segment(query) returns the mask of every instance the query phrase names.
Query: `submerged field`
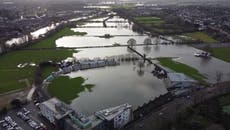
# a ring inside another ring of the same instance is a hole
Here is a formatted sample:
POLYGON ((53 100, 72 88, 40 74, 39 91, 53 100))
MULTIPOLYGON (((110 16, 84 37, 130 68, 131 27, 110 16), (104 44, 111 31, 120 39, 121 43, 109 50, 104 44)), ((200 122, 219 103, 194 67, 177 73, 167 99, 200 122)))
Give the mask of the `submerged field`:
POLYGON ((67 103, 71 103, 72 100, 79 96, 78 94, 81 92, 85 91, 87 89, 88 91, 92 91, 91 88, 95 85, 89 84, 85 84, 84 86, 85 79, 81 77, 79 77, 71 79, 70 78, 66 76, 61 76, 63 77, 58 77, 57 79, 53 80, 51 84, 49 85, 48 90, 51 95, 58 98, 63 101, 67 103))
POLYGON ((71 28, 65 27, 67 28, 64 28, 55 34, 45 39, 40 41, 36 44, 31 47, 34 48, 51 48, 56 47, 55 42, 56 40, 62 37, 66 36, 77 35, 82 36, 88 34, 85 32, 75 32, 70 29, 71 28))
MULTIPOLYGON (((77 52, 73 50, 27 50, 25 51, 16 51, 10 52, 1 56, 0 57, 0 83, 1 81, 0 88, 0 93, 8 92, 9 91, 24 88, 27 86, 25 80, 29 81, 30 84, 32 84, 34 76, 34 73, 36 66, 32 66, 28 65, 22 68, 18 68, 17 65, 26 63, 28 64, 32 63, 37 65, 39 63, 43 61, 60 61, 67 58, 68 57, 72 57, 73 52, 77 52)), ((53 35, 48 38, 41 41, 30 47, 33 48, 39 48, 56 47, 55 42, 55 40, 63 36, 74 35, 83 35, 86 33, 74 32, 69 28, 65 28, 53 35)), ((46 70, 45 71, 44 77, 48 75, 47 73, 53 70, 53 68, 50 68, 46 70)))
POLYGON ((172 58, 158 58, 157 60, 159 61, 161 65, 166 67, 176 72, 183 73, 188 76, 200 82, 205 83, 205 81, 206 77, 199 73, 199 71, 187 65, 177 62, 172 60, 172 58))

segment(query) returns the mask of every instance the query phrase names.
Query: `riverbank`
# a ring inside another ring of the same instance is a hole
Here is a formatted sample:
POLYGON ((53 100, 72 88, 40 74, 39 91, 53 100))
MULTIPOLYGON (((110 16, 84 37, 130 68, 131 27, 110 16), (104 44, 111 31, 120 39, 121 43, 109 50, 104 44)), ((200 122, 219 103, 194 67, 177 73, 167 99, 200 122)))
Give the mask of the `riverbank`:
POLYGON ((31 47, 32 48, 49 48, 56 47, 55 42, 58 39, 65 36, 70 36, 74 35, 81 36, 88 34, 85 32, 75 32, 68 27, 66 27, 64 28, 58 32, 51 36, 45 39, 40 41, 31 47))
MULTIPOLYGON (((0 93, 8 92, 13 90, 25 88, 26 84, 23 82, 19 82, 20 80, 25 79, 27 79, 32 85, 33 81, 34 74, 36 67, 36 65, 44 61, 54 61, 58 62, 68 57, 72 57, 72 54, 77 51, 73 50, 69 50, 65 49, 67 50, 35 50, 17 51, 13 51, 0 56, 0 83, 1 81, 0 88, 0 93), (30 65, 20 68, 16 67, 20 64, 32 64, 30 63, 34 64, 32 66, 30 65)), ((36 43, 30 47, 28 48, 38 48, 42 47, 45 48, 52 47, 56 47, 55 42, 58 38, 65 36, 74 35, 85 35, 85 33, 81 32, 75 32, 66 27, 67 28, 64 28, 58 32, 52 35, 48 38, 43 40, 36 43)))
POLYGON ((158 62, 159 61, 161 65, 166 67, 174 71, 181 73, 183 73, 188 76, 202 83, 203 83, 207 82, 205 81, 206 77, 199 73, 199 71, 189 66, 178 62, 173 60, 172 58, 157 58, 158 62))

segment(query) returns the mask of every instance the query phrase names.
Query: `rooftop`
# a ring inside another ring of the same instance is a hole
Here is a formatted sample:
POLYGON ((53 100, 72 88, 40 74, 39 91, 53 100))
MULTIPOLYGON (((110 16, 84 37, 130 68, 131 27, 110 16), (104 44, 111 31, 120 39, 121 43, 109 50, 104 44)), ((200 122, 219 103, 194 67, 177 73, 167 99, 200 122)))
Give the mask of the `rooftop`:
POLYGON ((83 114, 75 110, 74 110, 68 105, 61 101, 56 98, 52 98, 42 103, 44 105, 54 112, 55 113, 55 117, 56 119, 60 119, 66 117, 68 117, 65 119, 71 120, 72 124, 75 125, 76 125, 82 128, 85 128, 91 125, 91 121, 83 114))
POLYGON ((107 120, 109 121, 111 120, 124 111, 128 109, 131 109, 132 106, 126 103, 126 104, 121 105, 119 106, 113 107, 99 111, 95 113, 96 116, 103 120, 107 120))
POLYGON ((56 114, 55 118, 56 116, 56 119, 60 119, 65 116, 74 111, 67 105, 62 102, 56 98, 52 98, 42 103, 44 105, 54 112, 56 114))

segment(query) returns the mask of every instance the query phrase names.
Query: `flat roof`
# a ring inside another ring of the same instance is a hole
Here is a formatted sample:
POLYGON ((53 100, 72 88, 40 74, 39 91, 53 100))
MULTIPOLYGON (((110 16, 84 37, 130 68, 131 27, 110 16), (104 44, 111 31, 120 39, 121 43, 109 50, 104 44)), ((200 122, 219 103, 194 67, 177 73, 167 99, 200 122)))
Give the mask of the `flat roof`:
POLYGON ((95 115, 103 120, 107 120, 109 121, 111 120, 122 113, 123 112, 128 109, 131 109, 132 106, 129 104, 127 103, 122 105, 114 107, 113 107, 99 111, 95 113, 95 115))
POLYGON ((74 111, 69 108, 68 107, 68 106, 61 101, 56 98, 52 98, 40 104, 46 105, 45 106, 47 107, 55 113, 55 118, 60 119, 65 116, 74 111))

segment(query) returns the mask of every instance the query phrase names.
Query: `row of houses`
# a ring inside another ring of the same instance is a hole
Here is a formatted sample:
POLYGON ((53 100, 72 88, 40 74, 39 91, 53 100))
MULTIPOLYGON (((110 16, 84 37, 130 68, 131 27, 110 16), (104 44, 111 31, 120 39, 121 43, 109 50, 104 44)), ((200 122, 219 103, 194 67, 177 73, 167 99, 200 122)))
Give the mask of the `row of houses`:
POLYGON ((124 104, 114 107, 109 108, 102 110, 99 111, 92 115, 87 117, 83 114, 75 110, 74 110, 68 105, 64 103, 56 98, 52 98, 44 102, 39 105, 41 115, 45 117, 50 123, 54 125, 56 130, 110 130, 122 128, 124 126, 128 123, 133 119, 133 115, 132 106, 128 104, 124 104))
POLYGON ((108 59, 104 60, 97 60, 81 61, 76 63, 65 67, 62 67, 59 71, 55 72, 54 72, 43 81, 47 81, 49 82, 53 80, 55 78, 63 74, 66 74, 71 72, 74 71, 84 70, 89 69, 98 68, 108 66, 112 66, 119 65, 119 62, 115 61, 117 60, 111 59, 108 59))

